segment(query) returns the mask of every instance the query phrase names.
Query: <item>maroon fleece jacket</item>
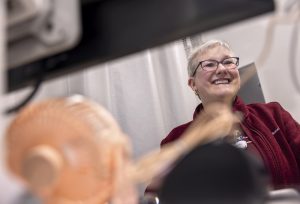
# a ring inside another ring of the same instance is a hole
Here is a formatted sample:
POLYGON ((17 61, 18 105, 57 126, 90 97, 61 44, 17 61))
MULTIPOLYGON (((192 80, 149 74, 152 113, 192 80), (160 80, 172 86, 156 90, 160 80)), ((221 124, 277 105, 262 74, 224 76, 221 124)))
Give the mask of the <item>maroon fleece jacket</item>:
MULTIPOLYGON (((257 153, 261 158, 271 177, 273 187, 276 189, 281 188, 288 187, 300 184, 300 126, 285 109, 284 110, 280 104, 276 102, 266 103, 246 104, 237 96, 233 106, 233 111, 240 111, 244 116, 241 127, 248 138, 249 144, 247 150, 257 153)), ((175 140, 182 136, 183 133, 191 123, 191 121, 173 129, 161 143, 162 146, 175 140)), ((196 109, 194 113, 194 119, 203 109, 202 103, 196 109)))

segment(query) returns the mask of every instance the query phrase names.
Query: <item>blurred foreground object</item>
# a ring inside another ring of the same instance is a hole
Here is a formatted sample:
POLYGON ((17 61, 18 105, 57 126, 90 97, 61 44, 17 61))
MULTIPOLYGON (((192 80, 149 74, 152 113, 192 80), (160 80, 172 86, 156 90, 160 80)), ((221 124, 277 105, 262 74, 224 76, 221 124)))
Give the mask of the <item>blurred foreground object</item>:
POLYGON ((7 0, 8 27, 7 29, 9 38, 7 50, 8 62, 6 91, 10 92, 21 88, 25 86, 34 84, 35 80, 43 73, 43 79, 48 79, 114 59, 192 35, 273 11, 275 7, 273 0, 213 0, 208 3, 206 0, 104 0, 7 0))
POLYGON ((201 144, 197 146, 188 153, 175 162, 172 169, 166 176, 156 198, 159 199, 159 204, 250 204, 300 204, 300 195, 297 189, 283 189, 270 191, 268 184, 269 176, 262 162, 252 155, 245 151, 223 141, 219 140, 205 144, 201 144))
POLYGON ((197 204, 201 203, 210 204, 263 204, 267 199, 267 191, 268 175, 262 163, 261 163, 245 151, 237 148, 230 144, 220 141, 198 146, 176 164, 174 168, 166 177, 159 193, 160 203, 165 204, 197 204))
POLYGON ((14 67, 34 61, 69 49, 75 46, 79 41, 81 34, 80 9, 80 0, 7 0, 7 31, 8 33, 7 37, 8 43, 8 67, 14 67))
POLYGON ((96 204, 103 204, 112 199, 120 188, 120 178, 125 186, 122 186, 127 193, 130 191, 130 182, 126 180, 126 176, 121 175, 127 170, 130 153, 130 148, 125 136, 120 130, 117 124, 110 114, 102 107, 79 96, 62 99, 53 99, 27 106, 16 118, 11 124, 8 129, 6 137, 7 151, 7 162, 12 172, 20 177, 27 185, 31 190, 41 197, 46 204, 62 204, 73 203, 96 204))
POLYGON ((133 204, 137 202, 134 184, 139 183, 146 183, 172 166, 175 161, 193 149, 197 144, 209 142, 229 133, 233 124, 237 119, 228 108, 216 104, 198 117, 191 129, 187 131, 186 136, 161 150, 154 151, 132 163, 130 155, 130 145, 125 134, 123 134, 112 116, 102 107, 79 96, 69 98, 53 99, 31 104, 23 109, 12 122, 8 128, 6 136, 7 156, 7 163, 12 172, 23 180, 32 191, 41 197, 46 204, 65 204, 69 203, 100 204, 110 201, 115 204, 133 204), (215 124, 220 124, 216 129, 215 124))

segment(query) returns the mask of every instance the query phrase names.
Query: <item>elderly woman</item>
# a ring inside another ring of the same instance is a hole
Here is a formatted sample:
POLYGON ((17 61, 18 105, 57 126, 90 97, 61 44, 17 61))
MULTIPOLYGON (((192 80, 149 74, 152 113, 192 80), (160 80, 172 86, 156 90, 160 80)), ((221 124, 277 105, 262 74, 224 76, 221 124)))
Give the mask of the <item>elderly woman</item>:
MULTIPOLYGON (((287 111, 282 108, 278 103, 274 102, 263 104, 259 103, 255 104, 245 104, 237 95, 241 83, 238 70, 239 58, 233 52, 227 43, 217 40, 211 40, 198 47, 191 55, 188 62, 188 73, 189 75, 188 84, 201 101, 194 113, 194 119, 200 112, 204 111, 208 105, 214 102, 221 102, 231 107, 234 112, 238 111, 243 114, 243 119, 241 123, 236 124, 233 137, 234 143, 261 158, 267 170, 270 174, 273 188, 275 189, 298 185, 300 184, 300 126, 287 111)), ((173 129, 161 143, 162 146, 166 144, 174 141, 182 136, 184 132, 193 121, 191 121, 173 129)))

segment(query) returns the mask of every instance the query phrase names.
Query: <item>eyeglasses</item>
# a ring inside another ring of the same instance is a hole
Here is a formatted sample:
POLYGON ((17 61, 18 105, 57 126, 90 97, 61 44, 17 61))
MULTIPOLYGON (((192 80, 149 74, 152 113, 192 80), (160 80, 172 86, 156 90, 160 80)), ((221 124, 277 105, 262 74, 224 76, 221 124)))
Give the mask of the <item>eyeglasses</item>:
POLYGON ((220 62, 216 60, 208 60, 200 61, 197 66, 195 70, 192 75, 193 76, 194 76, 196 72, 199 67, 200 66, 203 70, 208 71, 215 71, 218 67, 220 63, 227 69, 233 69, 237 68, 237 67, 239 63, 239 57, 229 57, 224 59, 220 62))

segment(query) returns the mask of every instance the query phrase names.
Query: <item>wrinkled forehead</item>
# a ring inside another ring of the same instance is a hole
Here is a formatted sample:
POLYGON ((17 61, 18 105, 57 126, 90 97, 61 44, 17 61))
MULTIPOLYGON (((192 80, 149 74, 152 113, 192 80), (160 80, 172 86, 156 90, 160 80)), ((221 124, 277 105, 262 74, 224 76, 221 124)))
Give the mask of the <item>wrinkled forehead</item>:
POLYGON ((200 61, 209 59, 220 60, 224 58, 225 57, 229 57, 234 56, 234 54, 232 50, 228 47, 222 45, 216 44, 205 47, 198 52, 196 57, 197 61, 200 61))

